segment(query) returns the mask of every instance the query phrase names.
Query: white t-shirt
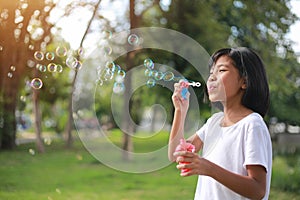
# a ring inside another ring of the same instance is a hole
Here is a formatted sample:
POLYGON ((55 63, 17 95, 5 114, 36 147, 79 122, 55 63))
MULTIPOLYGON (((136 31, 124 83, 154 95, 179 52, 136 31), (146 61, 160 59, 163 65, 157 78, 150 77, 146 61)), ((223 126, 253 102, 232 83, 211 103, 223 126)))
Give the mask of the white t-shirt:
MULTIPOLYGON (((232 172, 242 175, 247 175, 246 165, 261 165, 267 170, 267 176, 266 193, 263 200, 267 200, 269 195, 271 177, 272 163, 272 146, 269 132, 261 116, 257 113, 250 114, 233 125, 228 127, 221 127, 220 123, 223 117, 223 112, 219 112, 211 116, 200 130, 196 133, 203 142, 204 144, 202 154, 203 157, 220 166, 232 172)), ((199 175, 194 200, 245 200, 246 198, 234 192, 212 178, 207 176, 199 175)))

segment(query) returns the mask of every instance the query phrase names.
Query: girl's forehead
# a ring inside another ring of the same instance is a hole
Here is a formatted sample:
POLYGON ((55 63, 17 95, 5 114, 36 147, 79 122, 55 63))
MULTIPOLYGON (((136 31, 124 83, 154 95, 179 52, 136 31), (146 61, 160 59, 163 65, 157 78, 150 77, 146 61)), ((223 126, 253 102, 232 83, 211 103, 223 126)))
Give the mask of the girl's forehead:
POLYGON ((229 56, 223 55, 225 56, 221 56, 217 59, 216 60, 212 66, 212 68, 223 66, 232 67, 230 66, 234 67, 234 62, 229 56))

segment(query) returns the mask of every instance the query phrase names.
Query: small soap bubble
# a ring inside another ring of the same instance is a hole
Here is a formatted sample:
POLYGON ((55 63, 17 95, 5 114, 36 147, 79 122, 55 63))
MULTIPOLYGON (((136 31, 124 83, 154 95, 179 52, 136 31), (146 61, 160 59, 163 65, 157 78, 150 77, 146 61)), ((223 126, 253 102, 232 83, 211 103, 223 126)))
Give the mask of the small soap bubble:
POLYGON ((56 55, 52 52, 48 52, 45 54, 45 58, 50 61, 54 60, 55 56, 56 55))
POLYGON ((57 67, 56 70, 58 73, 62 73, 63 72, 63 68, 62 65, 59 64, 55 66, 57 67))
POLYGON ((80 70, 82 67, 82 62, 77 60, 74 64, 73 62, 73 69, 76 70, 80 70))
POLYGON ((27 62, 27 66, 31 68, 33 68, 35 66, 35 62, 31 60, 28 60, 27 62))
POLYGON ((115 81, 118 83, 122 83, 124 81, 124 77, 120 75, 118 75, 115 77, 115 81))
POLYGON ((57 66, 55 63, 49 63, 47 67, 47 70, 50 72, 56 72, 57 66))
POLYGON ((37 64, 36 67, 39 71, 44 72, 48 71, 47 70, 47 67, 46 66, 41 64, 37 64))
POLYGON ((124 77, 125 79, 126 73, 124 70, 120 69, 119 71, 118 69, 117 75, 121 76, 124 80, 124 77))
POLYGON ((42 61, 44 58, 44 53, 40 51, 36 51, 34 54, 34 58, 39 61, 42 61))
POLYGON ((116 68, 116 66, 114 62, 107 62, 106 64, 106 68, 110 70, 112 72, 114 72, 116 68))
POLYGON ((43 84, 42 80, 39 78, 33 78, 30 84, 30 86, 34 89, 38 89, 42 88, 43 84))
POLYGON ((83 159, 82 155, 78 154, 76 156, 77 160, 79 160, 79 161, 83 160, 83 159))
POLYGON ((49 146, 50 144, 51 146, 52 140, 50 137, 45 137, 47 138, 44 138, 44 143, 49 146))
POLYGON ((131 45, 138 45, 139 41, 139 37, 135 34, 130 34, 128 37, 128 43, 131 45))
POLYGON ((100 86, 104 85, 103 84, 103 80, 99 78, 99 79, 96 80, 96 84, 100 86))
POLYGON ((156 81, 153 79, 149 79, 146 84, 147 84, 148 87, 151 88, 155 86, 156 85, 156 81))
POLYGON ((20 101, 25 102, 26 102, 26 96, 22 96, 24 95, 20 96, 20 101))
POLYGON ((83 56, 84 55, 84 51, 83 47, 81 47, 77 50, 77 54, 80 56, 83 56))
POLYGON ((59 46, 57 47, 55 52, 58 57, 65 57, 67 55, 67 51, 68 51, 66 47, 62 46, 59 46))
POLYGON ((154 76, 155 80, 162 80, 163 76, 164 76, 163 72, 157 71, 156 71, 153 76, 154 76))
POLYGON ((35 150, 33 149, 29 149, 28 151, 31 155, 35 155, 35 150))
POLYGON ((154 69, 154 62, 149 58, 148 58, 144 60, 144 66, 149 69, 154 69))
POLYGON ((113 88, 113 92, 116 94, 122 94, 124 92, 125 88, 125 87, 124 83, 120 82, 122 83, 115 82, 113 88))
POLYGON ((3 46, 0 45, 0 51, 4 50, 3 49, 3 46))
POLYGON ((108 30, 106 30, 102 32, 102 35, 104 39, 111 39, 112 37, 112 32, 108 30))
POLYGON ((13 77, 13 73, 9 72, 8 72, 7 76, 9 77, 7 78, 12 78, 13 77))
POLYGON ((56 188, 56 192, 59 194, 61 194, 61 190, 58 188, 56 188))
POLYGON ((151 77, 153 75, 153 71, 152 70, 147 68, 144 73, 146 75, 144 76, 151 77))
POLYGON ((166 81, 172 81, 174 78, 174 74, 173 73, 168 71, 168 72, 165 73, 163 77, 163 80, 166 81))
POLYGON ((11 71, 16 71, 16 67, 12 65, 10 68, 11 71))
POLYGON ((75 57, 71 56, 70 56, 68 57, 67 57, 66 61, 66 65, 70 68, 74 69, 75 64, 76 66, 77 60, 75 57))
POLYGON ((105 55, 111 55, 112 53, 112 48, 109 46, 104 46, 103 48, 105 55))

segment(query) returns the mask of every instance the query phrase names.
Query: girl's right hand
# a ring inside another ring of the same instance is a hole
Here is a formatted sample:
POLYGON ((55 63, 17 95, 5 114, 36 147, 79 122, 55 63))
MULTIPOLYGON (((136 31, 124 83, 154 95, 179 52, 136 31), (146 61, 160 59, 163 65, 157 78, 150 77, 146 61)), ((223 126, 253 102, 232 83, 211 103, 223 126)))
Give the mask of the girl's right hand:
POLYGON ((174 86, 174 91, 172 97, 173 104, 175 109, 175 111, 181 111, 182 113, 186 113, 188 109, 189 105, 189 98, 190 94, 188 91, 185 98, 182 97, 181 92, 182 88, 180 87, 180 83, 175 83, 174 86))

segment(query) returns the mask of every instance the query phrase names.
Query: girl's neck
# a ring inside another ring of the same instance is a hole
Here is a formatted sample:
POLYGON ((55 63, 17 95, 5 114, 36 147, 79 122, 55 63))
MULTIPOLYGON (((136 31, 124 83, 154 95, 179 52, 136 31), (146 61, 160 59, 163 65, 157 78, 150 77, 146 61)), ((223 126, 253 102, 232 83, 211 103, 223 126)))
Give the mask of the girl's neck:
POLYGON ((224 105, 223 103, 224 109, 224 117, 221 124, 223 126, 230 126, 236 123, 253 112, 252 110, 247 108, 244 106, 240 104, 224 105))

